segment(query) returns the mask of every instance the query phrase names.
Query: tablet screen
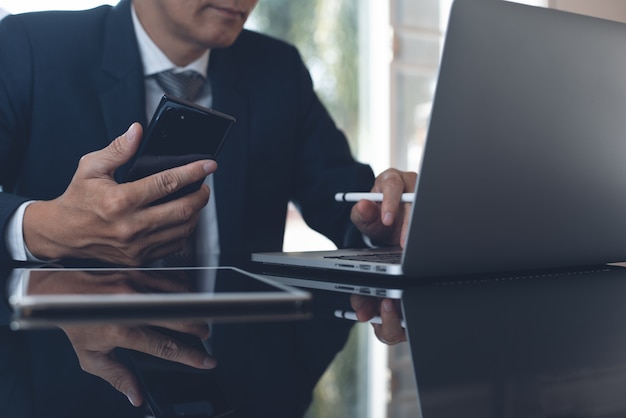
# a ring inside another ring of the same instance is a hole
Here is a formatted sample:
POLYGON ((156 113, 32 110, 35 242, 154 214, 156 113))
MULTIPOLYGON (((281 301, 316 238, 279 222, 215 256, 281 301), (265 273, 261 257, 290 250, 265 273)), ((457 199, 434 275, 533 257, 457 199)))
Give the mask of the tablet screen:
POLYGON ((214 320, 261 320, 275 317, 301 317, 306 314, 310 293, 283 285, 233 267, 195 268, 178 269, 164 268, 110 268, 78 269, 56 268, 16 269, 16 281, 9 296, 9 302, 14 311, 14 328, 50 322, 110 320, 126 320, 164 318, 199 317, 214 320))

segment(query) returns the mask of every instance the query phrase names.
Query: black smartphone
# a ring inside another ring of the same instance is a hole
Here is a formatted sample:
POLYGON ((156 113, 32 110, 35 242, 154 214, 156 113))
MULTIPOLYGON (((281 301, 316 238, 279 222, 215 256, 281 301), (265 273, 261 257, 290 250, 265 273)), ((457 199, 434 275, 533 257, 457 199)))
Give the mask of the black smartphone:
MULTIPOLYGON (((127 366, 137 377, 144 391, 148 412, 156 418, 215 418, 228 416, 235 410, 221 387, 220 383, 214 370, 201 370, 177 363, 165 360, 140 352, 128 349, 116 348, 115 353, 116 358, 127 366)), ((197 337, 168 330, 161 330, 179 341, 204 349, 201 342, 197 337)))
MULTIPOLYGON (((141 144, 135 156, 125 168, 127 172, 122 174, 123 181, 134 181, 161 171, 183 165, 201 159, 216 159, 232 126, 235 122, 235 117, 177 98, 164 94, 146 130, 141 144)), ((201 180, 172 194, 162 200, 171 200, 196 190, 202 185, 201 180)))

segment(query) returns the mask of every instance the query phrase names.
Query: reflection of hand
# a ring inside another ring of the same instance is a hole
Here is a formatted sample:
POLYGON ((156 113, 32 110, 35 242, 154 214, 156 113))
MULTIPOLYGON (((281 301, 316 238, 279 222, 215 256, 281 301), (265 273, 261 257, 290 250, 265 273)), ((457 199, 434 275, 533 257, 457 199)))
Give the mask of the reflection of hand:
MULTIPOLYGON (((209 337, 209 328, 205 321, 163 321, 141 326, 107 324, 62 326, 73 346, 83 370, 104 379, 121 392, 125 394, 133 405, 137 406, 143 403, 143 395, 136 377, 123 364, 116 360, 112 350, 118 347, 132 349, 158 357, 198 368, 206 369, 215 367, 216 361, 205 352, 175 339, 165 329, 181 332, 203 339, 209 337)), ((40 269, 32 271, 28 283, 28 293, 33 294, 65 294, 69 295, 92 294, 122 294, 184 292, 191 290, 194 286, 191 278, 173 270, 100 269, 88 270, 54 269, 40 269)))
POLYGON ((152 175, 134 182, 119 184, 113 178, 115 170, 129 160, 137 150, 142 133, 141 126, 136 123, 104 149, 83 156, 71 182, 63 195, 53 200, 35 202, 26 208, 24 219, 24 236, 26 244, 33 255, 41 259, 89 258, 122 265, 138 266, 182 249, 197 223, 200 209, 208 203, 209 191, 207 185, 186 196, 158 205, 149 204, 201 179, 216 170, 216 162, 208 160, 203 160, 152 175))
POLYGON ((394 169, 389 169, 377 176, 372 192, 383 193, 383 203, 378 203, 366 200, 362 200, 354 205, 351 214, 352 221, 359 229, 363 233, 374 241, 393 246, 404 246, 410 216, 409 203, 401 203, 401 194, 407 192, 414 192, 417 178, 417 174, 413 172, 404 172, 394 169))
POLYGON ((399 304, 400 300, 384 299, 354 294, 351 297, 351 305, 355 312, 359 321, 363 322, 368 321, 376 316, 380 316, 382 320, 382 324, 372 324, 377 338, 382 342, 389 345, 394 345, 401 342, 407 341, 405 329, 402 326, 401 310, 399 304))
MULTIPOLYGON (((126 395, 132 405, 138 406, 143 403, 143 393, 136 377, 128 368, 114 358, 113 351, 116 347, 132 349, 167 360, 173 361, 201 369, 210 369, 215 367, 217 361, 205 352, 176 340, 168 334, 161 332, 155 327, 144 326, 108 325, 82 325, 62 327, 73 346, 82 369, 107 381, 116 389, 126 395)), ((162 327, 196 336, 201 339, 206 339, 209 335, 209 329, 206 323, 199 321, 188 321, 176 323, 171 322, 158 324, 162 327)))

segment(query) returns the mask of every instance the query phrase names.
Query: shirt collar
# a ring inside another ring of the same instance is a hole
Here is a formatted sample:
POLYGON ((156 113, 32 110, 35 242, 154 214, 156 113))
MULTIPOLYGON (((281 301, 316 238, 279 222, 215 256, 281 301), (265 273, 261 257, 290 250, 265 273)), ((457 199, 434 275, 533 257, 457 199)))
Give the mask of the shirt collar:
POLYGON ((194 70, 206 78, 209 60, 210 50, 207 50, 201 57, 184 67, 179 67, 172 63, 159 47, 154 43, 144 29, 139 19, 133 6, 131 8, 134 27, 138 43, 140 55, 143 63, 144 72, 144 76, 150 76, 163 71, 172 70, 179 72, 187 70, 194 70))

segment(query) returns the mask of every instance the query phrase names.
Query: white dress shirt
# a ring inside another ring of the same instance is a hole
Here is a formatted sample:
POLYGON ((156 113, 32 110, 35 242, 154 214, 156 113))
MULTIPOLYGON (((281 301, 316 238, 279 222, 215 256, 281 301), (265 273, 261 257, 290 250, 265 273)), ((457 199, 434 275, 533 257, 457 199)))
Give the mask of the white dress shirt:
MULTIPOLYGON (((210 51, 208 51, 199 58, 185 67, 178 67, 174 64, 167 57, 151 39, 143 28, 133 6, 132 15, 140 53, 144 68, 147 112, 149 121, 163 94, 163 90, 152 76, 162 71, 173 70, 177 72, 193 70, 204 76, 207 81, 195 100, 197 104, 210 108, 212 104, 212 98, 210 81, 207 73, 210 51)), ((208 205, 201 211, 199 223, 197 227, 195 249, 199 256, 198 263, 210 266, 217 266, 219 262, 219 256, 220 252, 215 191, 213 185, 213 176, 209 175, 205 181, 211 189, 211 195, 208 205)))

